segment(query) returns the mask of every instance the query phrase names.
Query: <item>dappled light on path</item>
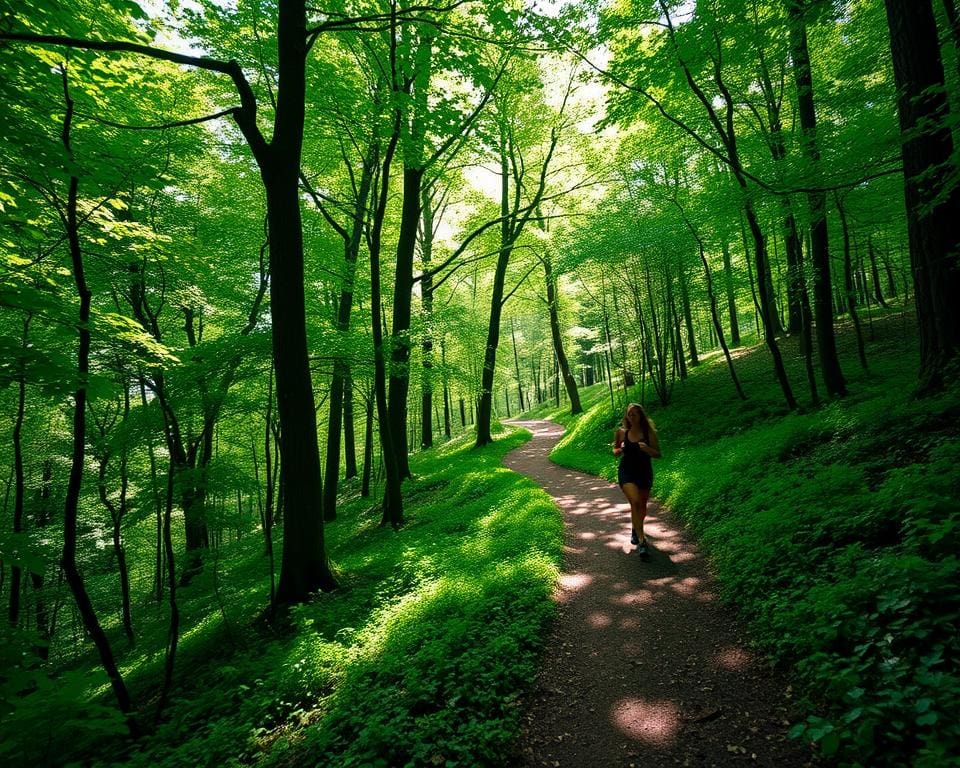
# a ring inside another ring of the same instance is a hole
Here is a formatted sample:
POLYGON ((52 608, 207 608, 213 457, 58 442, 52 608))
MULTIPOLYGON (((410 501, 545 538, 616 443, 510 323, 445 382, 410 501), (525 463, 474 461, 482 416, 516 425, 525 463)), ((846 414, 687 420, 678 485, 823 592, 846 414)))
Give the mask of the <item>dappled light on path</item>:
POLYGON ((612 719, 625 735, 636 740, 656 745, 666 745, 672 741, 679 726, 679 715, 673 702, 663 700, 651 702, 636 698, 626 698, 616 703, 612 711, 612 719))
POLYGON ((541 674, 529 699, 518 766, 602 766, 659 765, 720 766, 744 763, 782 767, 807 765, 808 755, 800 745, 786 741, 787 703, 782 682, 772 679, 756 657, 743 647, 728 608, 718 602, 703 556, 655 499, 651 499, 645 529, 651 557, 643 562, 630 542, 629 508, 618 486, 550 463, 546 457, 564 429, 550 422, 515 422, 533 432, 533 439, 504 458, 508 467, 529 476, 552 496, 564 515, 565 526, 564 565, 553 596, 559 610, 541 674))

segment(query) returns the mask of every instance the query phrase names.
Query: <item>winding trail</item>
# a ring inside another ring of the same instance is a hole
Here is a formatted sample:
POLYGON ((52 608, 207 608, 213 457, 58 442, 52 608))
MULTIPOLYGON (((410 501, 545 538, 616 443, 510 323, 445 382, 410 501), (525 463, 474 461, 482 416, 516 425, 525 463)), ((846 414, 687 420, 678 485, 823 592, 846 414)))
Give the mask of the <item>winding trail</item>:
POLYGON ((531 441, 504 457, 505 465, 542 485, 561 508, 565 523, 564 563, 555 598, 559 608, 536 687, 527 700, 523 732, 518 747, 517 766, 612 768, 616 766, 808 766, 817 762, 806 747, 787 739, 791 706, 787 685, 745 645, 730 610, 717 600, 705 561, 680 527, 655 500, 651 500, 645 526, 651 557, 642 562, 630 544, 629 509, 619 489, 605 480, 554 465, 546 457, 563 432, 563 427, 547 421, 514 421, 534 433, 531 441))

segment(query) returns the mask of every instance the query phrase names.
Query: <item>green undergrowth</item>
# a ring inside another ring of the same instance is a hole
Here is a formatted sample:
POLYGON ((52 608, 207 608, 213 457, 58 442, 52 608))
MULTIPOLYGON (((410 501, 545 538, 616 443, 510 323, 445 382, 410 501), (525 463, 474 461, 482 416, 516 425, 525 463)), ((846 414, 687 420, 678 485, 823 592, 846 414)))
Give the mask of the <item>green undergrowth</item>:
MULTIPOLYGON (((820 407, 787 416, 774 387, 762 381, 766 352, 755 349, 737 359, 750 401, 737 402, 723 362, 704 364, 678 386, 668 407, 649 407, 658 427, 665 459, 657 462, 654 494, 682 518, 708 551, 723 594, 750 624, 755 641, 792 673, 808 717, 794 726, 792 735, 818 743, 822 753, 850 766, 956 766, 960 753, 960 563, 960 388, 954 387, 936 397, 914 399, 916 354, 903 337, 881 327, 868 351, 871 373, 859 372, 852 354, 843 359, 851 394, 820 407)), ((618 419, 607 400, 598 399, 573 426, 551 456, 556 462, 615 479, 616 466, 608 448, 618 419)), ((792 372, 800 397, 803 380, 794 360, 792 372)))
MULTIPOLYGON (((47 710, 45 744, 34 735, 22 756, 28 764, 130 765, 175 767, 260 765, 283 766, 499 766, 507 761, 519 727, 518 700, 534 678, 553 608, 550 595, 558 572, 562 534, 559 512, 544 491, 501 465, 502 455, 529 439, 529 434, 514 430, 480 451, 464 438, 411 458, 415 479, 404 484, 407 522, 399 531, 379 526, 380 512, 369 499, 354 498, 342 505, 338 520, 326 527, 328 551, 341 587, 292 610, 284 620, 271 624, 258 617, 267 597, 262 538, 251 535, 224 545, 219 564, 220 604, 210 600, 213 576, 209 559, 204 574, 180 594, 185 616, 208 614, 182 637, 174 692, 162 724, 141 740, 132 755, 110 738, 109 697, 101 705, 78 706, 79 691, 71 690, 70 722, 56 721, 57 713, 47 710), (87 714, 105 719, 85 735, 79 720, 87 714), (49 733, 74 734, 70 744, 49 733)), ((161 636, 141 638, 137 649, 121 659, 138 670, 128 677, 146 716, 155 694, 162 654, 162 625, 161 636)))

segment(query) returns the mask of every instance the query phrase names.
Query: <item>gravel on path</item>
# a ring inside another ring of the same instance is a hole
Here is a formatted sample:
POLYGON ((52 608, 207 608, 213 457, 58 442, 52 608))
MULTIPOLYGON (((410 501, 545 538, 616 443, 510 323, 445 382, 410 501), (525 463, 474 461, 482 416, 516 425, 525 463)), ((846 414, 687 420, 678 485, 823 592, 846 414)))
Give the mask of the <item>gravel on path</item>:
POLYGON ((565 523, 564 560, 554 599, 558 608, 539 678, 527 698, 522 735, 517 746, 516 766, 588 767, 641 766, 754 766, 799 767, 819 763, 807 747, 787 738, 792 712, 790 687, 745 642, 731 609, 718 601, 705 559, 667 510, 651 499, 645 526, 650 559, 643 562, 630 544, 629 508, 619 488, 605 480, 552 464, 547 455, 563 433, 563 427, 547 421, 514 421, 534 434, 531 441, 504 457, 505 466, 526 475, 545 488, 562 510, 565 523))

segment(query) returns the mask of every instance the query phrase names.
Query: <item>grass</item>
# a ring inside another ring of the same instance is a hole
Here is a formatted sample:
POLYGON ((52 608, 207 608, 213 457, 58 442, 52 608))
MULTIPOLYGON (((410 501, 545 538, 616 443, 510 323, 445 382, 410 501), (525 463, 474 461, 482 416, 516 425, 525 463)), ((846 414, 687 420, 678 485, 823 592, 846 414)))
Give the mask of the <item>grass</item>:
MULTIPOLYGON (((214 599, 212 562, 181 596, 184 626, 173 697, 164 721, 130 753, 124 751, 109 697, 87 699, 94 661, 80 658, 72 685, 55 684, 56 696, 28 697, 4 724, 5 764, 56 764, 172 766, 305 765, 335 766, 494 765, 507 761, 519 728, 518 698, 533 681, 554 606, 549 598, 559 569, 562 527, 558 510, 542 489, 500 465, 502 456, 529 438, 515 430, 484 449, 474 451, 466 437, 412 458, 415 480, 405 484, 408 522, 399 532, 379 526, 379 511, 358 497, 343 505, 338 520, 327 527, 328 549, 342 587, 292 611, 284 626, 271 627, 257 618, 267 597, 262 539, 254 534, 225 544, 219 555, 219 600, 214 599)), ((164 621, 121 658, 139 702, 151 701, 162 661, 164 621)))
MULTIPOLYGON (((960 388, 954 387, 936 397, 915 400, 916 353, 912 330, 894 315, 877 322, 868 350, 869 372, 858 369, 849 332, 841 336, 841 354, 851 393, 843 398, 787 415, 764 349, 741 350, 736 365, 750 400, 738 402, 722 361, 705 362, 677 387, 669 407, 648 406, 657 423, 665 459, 656 463, 655 494, 683 519, 709 552, 723 595, 750 624, 755 641, 778 662, 792 671, 809 717, 795 726, 792 735, 819 743, 822 752, 846 765, 938 767, 954 763, 960 753, 960 565, 956 555, 960 541, 960 388)), ((608 447, 620 416, 595 392, 586 413, 575 419, 552 455, 555 462, 615 479, 615 464, 608 447)), ((803 377, 796 348, 784 344, 798 398, 803 377)))

